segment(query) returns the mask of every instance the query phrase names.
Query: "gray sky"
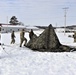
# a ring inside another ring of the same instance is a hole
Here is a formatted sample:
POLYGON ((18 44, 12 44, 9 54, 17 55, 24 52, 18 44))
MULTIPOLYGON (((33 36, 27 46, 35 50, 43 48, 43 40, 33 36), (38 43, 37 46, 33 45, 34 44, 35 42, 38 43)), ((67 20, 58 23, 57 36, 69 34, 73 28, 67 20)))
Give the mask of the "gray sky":
POLYGON ((49 26, 47 25, 52 24, 54 26, 64 26, 64 9, 62 8, 69 7, 68 11, 67 9, 67 13, 66 16, 67 14, 66 21, 67 25, 76 25, 76 8, 75 10, 76 6, 76 0, 0 0, 0 11, 1 9, 0 14, 0 22, 3 23, 7 23, 7 15, 8 17, 8 22, 12 16, 16 16, 18 20, 22 22, 26 25, 44 25, 49 26))

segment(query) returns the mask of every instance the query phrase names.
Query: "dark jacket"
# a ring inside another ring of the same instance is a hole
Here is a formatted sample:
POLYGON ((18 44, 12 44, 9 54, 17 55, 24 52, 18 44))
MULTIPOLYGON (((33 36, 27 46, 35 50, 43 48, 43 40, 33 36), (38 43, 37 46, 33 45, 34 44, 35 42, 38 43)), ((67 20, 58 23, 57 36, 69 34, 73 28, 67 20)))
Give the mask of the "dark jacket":
POLYGON ((12 39, 16 37, 15 36, 14 31, 11 33, 11 37, 12 39))
POLYGON ((34 34, 33 30, 32 29, 29 33, 29 38, 32 39, 32 37, 34 34))

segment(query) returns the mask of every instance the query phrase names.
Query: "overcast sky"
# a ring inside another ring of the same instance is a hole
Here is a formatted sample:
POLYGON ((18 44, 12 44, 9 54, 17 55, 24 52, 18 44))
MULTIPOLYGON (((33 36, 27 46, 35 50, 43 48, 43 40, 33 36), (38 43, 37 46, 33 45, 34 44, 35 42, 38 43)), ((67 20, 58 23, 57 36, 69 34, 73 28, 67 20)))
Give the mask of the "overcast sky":
POLYGON ((76 0, 0 0, 0 22, 3 23, 7 23, 7 15, 8 17, 8 22, 12 16, 16 16, 18 20, 22 22, 26 25, 45 25, 49 26, 47 25, 52 24, 54 26, 63 26, 64 24, 64 10, 63 8, 67 7, 70 9, 67 9, 67 13, 66 16, 67 14, 66 21, 67 25, 73 25, 75 24, 76 26, 76 0))

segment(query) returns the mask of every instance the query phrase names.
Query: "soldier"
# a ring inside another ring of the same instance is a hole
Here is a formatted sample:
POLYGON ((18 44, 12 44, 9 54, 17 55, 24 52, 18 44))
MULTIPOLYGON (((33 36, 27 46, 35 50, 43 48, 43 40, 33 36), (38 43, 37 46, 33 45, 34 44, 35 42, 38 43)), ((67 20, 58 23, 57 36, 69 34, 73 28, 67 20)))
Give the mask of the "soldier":
POLYGON ((15 36, 14 31, 12 31, 11 36, 11 45, 13 43, 14 45, 15 41, 15 36))
POLYGON ((25 34, 25 32, 23 28, 20 33, 20 47, 21 47, 23 42, 25 41, 24 46, 26 46, 27 40, 24 36, 25 34))
POLYGON ((32 39, 32 37, 34 34, 33 30, 31 28, 31 31, 29 33, 29 38, 32 39))
POLYGON ((76 42, 76 32, 74 32, 73 39, 74 37, 74 42, 76 42))

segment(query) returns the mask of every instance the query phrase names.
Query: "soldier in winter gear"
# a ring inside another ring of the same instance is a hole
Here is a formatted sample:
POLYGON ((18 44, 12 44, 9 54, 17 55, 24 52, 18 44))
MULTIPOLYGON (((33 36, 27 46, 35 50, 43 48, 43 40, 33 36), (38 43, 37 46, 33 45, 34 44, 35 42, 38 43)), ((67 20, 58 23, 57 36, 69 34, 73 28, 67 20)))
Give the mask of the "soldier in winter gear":
POLYGON ((11 36, 11 45, 13 43, 14 45, 15 41, 15 36, 14 31, 12 31, 11 36))
POLYGON ((33 30, 31 28, 31 31, 29 33, 29 38, 32 39, 32 37, 34 34, 33 30))
POLYGON ((74 32, 73 39, 74 37, 74 42, 76 42, 76 32, 74 32))
POLYGON ((24 36, 25 34, 25 32, 23 28, 22 31, 20 33, 20 46, 21 48, 23 41, 24 43, 25 41, 24 46, 26 46, 27 40, 24 36))

